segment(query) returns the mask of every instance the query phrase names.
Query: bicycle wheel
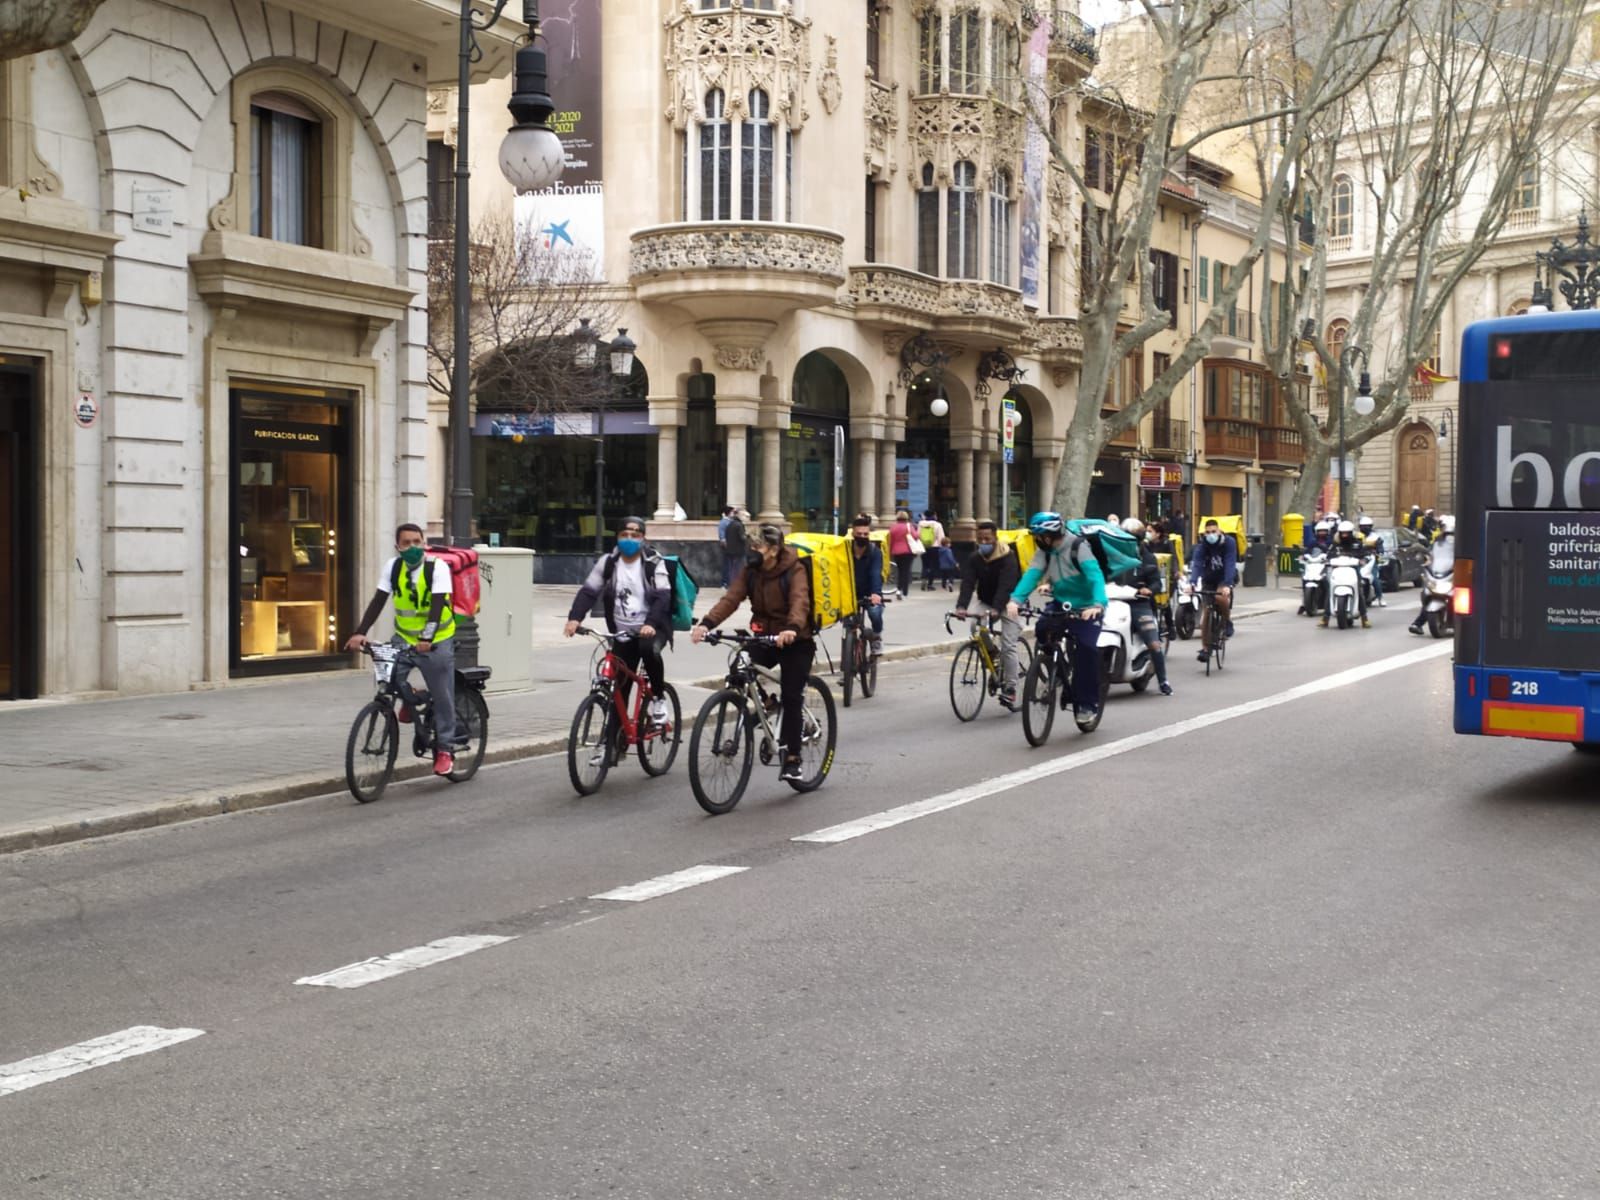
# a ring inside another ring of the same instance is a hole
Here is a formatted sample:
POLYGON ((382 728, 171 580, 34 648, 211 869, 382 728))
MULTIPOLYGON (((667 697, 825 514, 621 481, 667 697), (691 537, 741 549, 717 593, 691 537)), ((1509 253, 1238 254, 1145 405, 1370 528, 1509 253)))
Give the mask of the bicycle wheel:
POLYGON ((1218 636, 1215 640, 1215 647, 1213 657, 1218 672, 1223 671, 1226 655, 1226 647, 1228 639, 1224 636, 1218 636))
POLYGON ((1059 683, 1054 654, 1041 650, 1035 656, 1029 667, 1023 691, 1022 704, 1023 728, 1026 739, 1031 746, 1040 747, 1048 739, 1055 715, 1057 691, 1059 683))
POLYGON ((857 654, 860 662, 859 675, 859 684, 863 698, 872 698, 876 689, 878 669, 878 656, 871 641, 863 637, 857 639, 857 654))
POLYGON ((447 777, 450 781, 459 783, 469 780, 477 773, 485 755, 488 729, 488 709, 482 693, 474 688, 467 688, 457 693, 457 718, 462 732, 469 744, 454 755, 455 767, 447 777))
POLYGON ((981 710, 988 691, 988 673, 976 644, 970 641, 958 649, 952 663, 949 686, 951 703, 956 716, 964 723, 975 719, 981 710))
POLYGON ((861 640, 853 628, 847 628, 844 633, 840 662, 842 679, 841 683, 844 708, 851 707, 857 667, 857 649, 861 640))
POLYGON ((821 786, 830 771, 834 758, 837 733, 837 719, 833 699, 825 682, 817 675, 808 677, 804 694, 801 759, 804 778, 788 781, 791 788, 800 793, 810 792, 821 786))
POLYGON ((644 726, 636 749, 641 766, 648 775, 657 777, 665 774, 674 762, 681 738, 681 708, 677 693, 670 684, 664 684, 659 697, 667 702, 669 716, 667 725, 663 728, 649 719, 647 705, 641 720, 644 726))
POLYGON ((613 742, 611 727, 613 723, 610 698, 592 692, 579 705, 572 722, 567 745, 567 765, 572 785, 580 795, 592 795, 600 788, 612 764, 613 742))
POLYGON ((393 709, 387 704, 374 700, 363 707, 352 726, 347 743, 345 766, 347 784, 354 798, 361 803, 370 803, 380 798, 392 776, 398 748, 398 723, 393 709))
POLYGON ((697 716, 690 743, 689 779, 696 800, 705 811, 713 815, 725 814, 738 805, 752 772, 754 742, 743 692, 725 688, 708 698, 697 716))

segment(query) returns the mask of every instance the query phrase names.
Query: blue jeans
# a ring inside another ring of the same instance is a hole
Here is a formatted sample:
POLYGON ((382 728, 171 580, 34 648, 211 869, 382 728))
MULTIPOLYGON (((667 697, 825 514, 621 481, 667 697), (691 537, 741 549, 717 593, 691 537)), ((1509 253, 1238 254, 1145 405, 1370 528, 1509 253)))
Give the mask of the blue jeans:
POLYGON ((883 604, 867 605, 866 612, 874 635, 881 636, 883 631, 883 604))
POLYGON ((1088 621, 1061 613, 1048 613, 1036 623, 1036 637, 1042 652, 1058 637, 1065 635, 1070 641, 1069 649, 1072 667, 1072 705, 1078 713, 1092 712, 1099 707, 1099 658, 1098 639, 1103 627, 1100 620, 1088 621))

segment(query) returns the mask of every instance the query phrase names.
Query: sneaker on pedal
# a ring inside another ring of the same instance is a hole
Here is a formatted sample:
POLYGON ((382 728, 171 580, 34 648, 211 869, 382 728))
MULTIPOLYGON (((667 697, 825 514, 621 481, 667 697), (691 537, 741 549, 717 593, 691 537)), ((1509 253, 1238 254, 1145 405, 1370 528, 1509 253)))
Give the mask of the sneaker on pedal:
POLYGON ((650 719, 657 727, 664 727, 668 724, 670 717, 668 706, 665 699, 661 697, 655 697, 648 704, 648 714, 650 719))
POLYGON ((1002 689, 998 695, 998 701, 1002 707, 1014 711, 1017 706, 1017 691, 1013 688, 1002 689))
POLYGON ((801 761, 797 758, 785 758, 780 771, 780 781, 787 782, 800 782, 804 779, 801 761))
POLYGON ((454 766, 454 759, 451 753, 444 751, 435 753, 434 759, 433 774, 437 776, 446 776, 452 773, 454 766))
POLYGON ((1196 658, 1197 662, 1206 663, 1209 659, 1209 651, 1202 649, 1197 653, 1196 658))

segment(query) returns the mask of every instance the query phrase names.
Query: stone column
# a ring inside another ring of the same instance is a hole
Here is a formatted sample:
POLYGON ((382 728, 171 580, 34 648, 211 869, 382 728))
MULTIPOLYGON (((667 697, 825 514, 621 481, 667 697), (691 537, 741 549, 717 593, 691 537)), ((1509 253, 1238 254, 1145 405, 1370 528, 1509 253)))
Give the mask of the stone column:
POLYGON ((747 477, 747 426, 739 424, 729 424, 725 426, 727 443, 724 503, 728 505, 746 506, 745 490, 747 477))
POLYGON ((757 517, 761 521, 782 524, 785 518, 781 504, 781 445, 782 431, 776 428, 764 428, 761 432, 762 478, 761 510, 757 517))
POLYGON ((962 449, 957 451, 957 503, 956 526, 970 525, 973 518, 974 450, 962 449))
POLYGON ((1038 504, 1047 509, 1052 505, 1059 463, 1059 458, 1048 456, 1035 458, 1039 479, 1038 504))
POLYGON ((975 455, 975 477, 974 488, 975 492, 973 513, 977 519, 993 519, 991 492, 991 466, 992 454, 988 451, 978 451, 975 455))
POLYGON ((879 480, 878 498, 880 519, 884 523, 892 522, 896 508, 895 499, 896 466, 898 454, 898 443, 890 439, 884 439, 880 447, 878 460, 879 480))
POLYGON ((677 501, 678 427, 674 425, 660 427, 658 433, 658 482, 657 505, 652 518, 658 522, 674 520, 677 501))
MULTIPOLYGON (((876 515, 879 510, 877 500, 878 464, 876 439, 864 438, 856 442, 857 465, 858 509, 868 515, 876 515)), ((853 519, 855 513, 849 513, 845 519, 853 519)))

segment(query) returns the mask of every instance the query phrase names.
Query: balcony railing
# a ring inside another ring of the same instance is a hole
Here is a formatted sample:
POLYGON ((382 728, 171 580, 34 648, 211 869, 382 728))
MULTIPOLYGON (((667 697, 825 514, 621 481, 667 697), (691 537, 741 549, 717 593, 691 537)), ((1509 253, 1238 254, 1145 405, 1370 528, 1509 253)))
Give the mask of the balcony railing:
POLYGON ((1306 452, 1303 435, 1298 429, 1287 427, 1265 427, 1260 430, 1259 445, 1259 458, 1262 464, 1287 465, 1291 466, 1303 464, 1306 452))
POLYGON ((1224 336, 1243 341, 1253 341, 1255 335, 1254 314, 1249 310, 1235 306, 1226 313, 1219 328, 1219 336, 1224 336))
POLYGON ((1075 14, 1063 9, 1052 9, 1050 42, 1053 50, 1062 50, 1086 59, 1092 63, 1098 62, 1098 51, 1095 43, 1096 31, 1075 14))
POLYGON ((1531 229, 1537 225, 1539 218, 1539 212, 1536 206, 1511 210, 1508 214, 1505 223, 1506 230, 1516 230, 1531 229))
POLYGON ((1205 443, 1205 454, 1208 459, 1219 459, 1249 463, 1257 458, 1258 428, 1254 423, 1228 418, 1209 418, 1204 419, 1205 443))
POLYGON ((1416 404, 1432 402, 1435 385, 1431 382, 1418 379, 1410 383, 1408 389, 1411 403, 1416 404))
POLYGON ((1179 454, 1187 452, 1189 444, 1189 425, 1187 421, 1157 416, 1154 420, 1151 447, 1157 453, 1166 453, 1179 454))

